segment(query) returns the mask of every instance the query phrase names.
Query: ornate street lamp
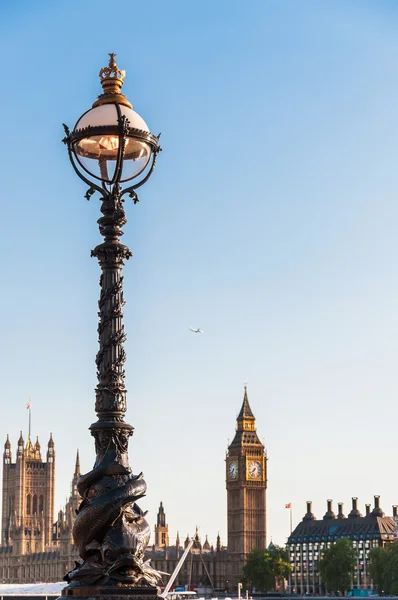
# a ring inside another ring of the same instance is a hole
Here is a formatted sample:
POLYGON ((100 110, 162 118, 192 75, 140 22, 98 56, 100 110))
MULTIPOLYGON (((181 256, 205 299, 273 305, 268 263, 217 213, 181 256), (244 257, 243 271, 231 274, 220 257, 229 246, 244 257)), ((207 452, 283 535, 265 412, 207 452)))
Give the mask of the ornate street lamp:
POLYGON ((134 428, 125 422, 126 398, 124 363, 126 359, 123 344, 126 338, 123 323, 123 279, 121 272, 125 259, 130 259, 131 253, 127 246, 120 243, 121 227, 127 222, 123 205, 126 194, 137 203, 136 189, 148 180, 154 168, 157 155, 160 150, 159 137, 151 134, 144 120, 137 114, 121 91, 125 75, 116 65, 115 54, 110 54, 109 66, 100 70, 100 76, 103 92, 90 110, 79 118, 72 132, 64 125, 66 136, 63 141, 67 146, 70 160, 76 173, 88 185, 87 200, 97 191, 102 200, 99 230, 105 240, 90 253, 98 259, 101 268, 99 310, 99 349, 96 359, 98 381, 95 408, 98 420, 89 428, 95 439, 96 459, 93 469, 80 477, 77 486, 82 499, 73 528, 74 542, 83 561, 65 576, 69 583, 62 595, 80 597, 111 596, 115 598, 128 595, 148 599, 156 597, 160 576, 144 559, 144 553, 150 537, 150 530, 143 511, 135 502, 145 494, 146 484, 141 473, 134 476, 128 462, 128 440, 134 428))

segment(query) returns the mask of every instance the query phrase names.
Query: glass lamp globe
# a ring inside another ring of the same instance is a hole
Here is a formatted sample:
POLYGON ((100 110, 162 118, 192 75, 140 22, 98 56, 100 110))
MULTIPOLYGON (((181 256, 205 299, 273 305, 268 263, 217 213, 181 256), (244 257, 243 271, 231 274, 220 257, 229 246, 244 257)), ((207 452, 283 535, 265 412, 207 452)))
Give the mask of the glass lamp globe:
POLYGON ((79 119, 74 129, 74 133, 78 133, 85 128, 88 134, 91 128, 104 128, 103 134, 94 130, 91 134, 76 140, 73 144, 73 149, 81 166, 93 176, 107 183, 111 183, 114 175, 119 153, 119 147, 122 142, 120 134, 118 120, 121 115, 125 116, 128 120, 131 133, 126 136, 125 143, 122 172, 120 182, 131 180, 136 177, 145 170, 151 157, 152 149, 149 143, 145 141, 146 136, 136 135, 140 132, 150 134, 149 129, 145 122, 135 111, 128 107, 116 103, 112 104, 105 104, 92 108, 79 119))
POLYGON ((118 69, 114 58, 115 54, 110 54, 109 66, 100 70, 100 78, 104 93, 100 96, 91 109, 82 115, 77 122, 71 136, 71 146, 78 163, 86 173, 108 185, 118 182, 126 182, 138 177, 147 167, 153 153, 159 150, 158 138, 150 133, 148 126, 139 114, 132 109, 132 105, 120 91, 125 77, 125 72, 118 69))

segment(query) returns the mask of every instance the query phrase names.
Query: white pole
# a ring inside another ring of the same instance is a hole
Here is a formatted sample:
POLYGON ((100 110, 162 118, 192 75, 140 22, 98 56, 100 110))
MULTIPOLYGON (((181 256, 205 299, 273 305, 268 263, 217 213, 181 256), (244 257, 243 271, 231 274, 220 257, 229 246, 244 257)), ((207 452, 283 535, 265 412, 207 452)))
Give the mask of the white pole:
POLYGON ((166 598, 169 591, 181 568, 194 542, 194 538, 192 538, 186 548, 178 563, 167 584, 164 590, 160 595, 160 597, 165 598, 166 598))

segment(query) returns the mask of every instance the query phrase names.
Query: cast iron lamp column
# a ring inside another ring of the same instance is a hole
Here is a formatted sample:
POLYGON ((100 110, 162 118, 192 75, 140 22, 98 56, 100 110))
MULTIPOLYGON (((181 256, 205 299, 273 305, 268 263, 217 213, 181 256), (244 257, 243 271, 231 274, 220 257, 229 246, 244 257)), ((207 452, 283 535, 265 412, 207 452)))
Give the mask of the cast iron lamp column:
POLYGON ((131 251, 119 241, 126 218, 123 204, 125 194, 138 203, 136 189, 148 180, 154 168, 157 154, 160 150, 159 137, 152 135, 143 119, 136 113, 121 91, 125 75, 116 65, 114 54, 110 54, 109 66, 99 71, 103 92, 90 110, 80 117, 72 132, 64 125, 66 135, 64 139, 74 171, 88 185, 87 200, 97 191, 102 200, 99 230, 105 240, 90 253, 98 259, 101 268, 98 330, 99 350, 96 359, 98 381, 95 408, 98 420, 89 428, 95 439, 96 461, 92 470, 79 478, 77 488, 82 497, 73 528, 74 542, 83 561, 65 576, 69 583, 62 595, 83 597, 132 595, 148 599, 156 596, 160 575, 144 559, 144 552, 149 541, 150 531, 145 515, 135 502, 145 494, 146 486, 142 473, 134 476, 128 462, 128 440, 133 432, 133 427, 124 421, 126 406, 124 332, 122 308, 124 304, 122 268, 125 260, 130 259, 131 251))

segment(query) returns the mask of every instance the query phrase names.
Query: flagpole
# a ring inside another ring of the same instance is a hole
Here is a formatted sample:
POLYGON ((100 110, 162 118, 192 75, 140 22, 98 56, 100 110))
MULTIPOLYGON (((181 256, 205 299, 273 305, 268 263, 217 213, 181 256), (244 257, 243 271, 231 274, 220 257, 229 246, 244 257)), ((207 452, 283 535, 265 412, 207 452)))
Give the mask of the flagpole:
POLYGON ((29 412, 28 421, 28 435, 30 439, 31 433, 31 401, 30 396, 28 399, 27 408, 29 412))
POLYGON ((290 534, 292 534, 292 503, 290 503, 290 534))

